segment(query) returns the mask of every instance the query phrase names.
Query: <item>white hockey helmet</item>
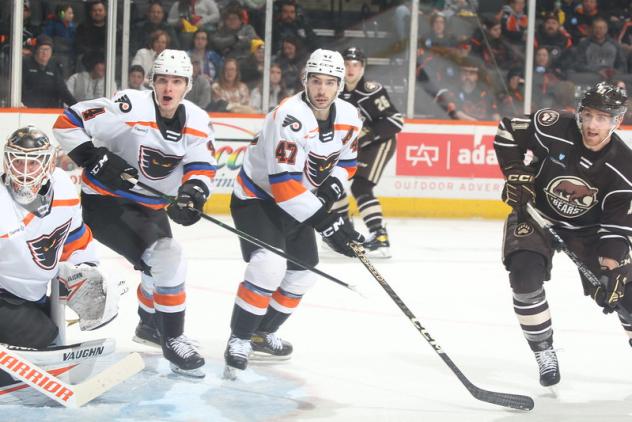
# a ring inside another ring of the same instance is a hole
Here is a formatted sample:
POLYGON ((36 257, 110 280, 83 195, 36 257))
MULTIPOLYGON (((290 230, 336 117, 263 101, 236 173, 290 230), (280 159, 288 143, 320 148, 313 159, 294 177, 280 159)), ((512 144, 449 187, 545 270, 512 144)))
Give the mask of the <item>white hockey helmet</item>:
POLYGON ((307 80, 310 74, 314 73, 330 75, 339 79, 339 85, 337 95, 341 93, 344 87, 345 67, 342 55, 336 51, 321 49, 316 49, 310 56, 306 63, 303 78, 303 84, 306 89, 307 84, 307 80))
POLYGON ((185 92, 185 96, 192 88, 192 79, 193 73, 192 64, 189 56, 185 51, 169 49, 165 49, 157 56, 152 66, 150 81, 152 88, 154 80, 157 75, 169 75, 183 77, 187 79, 187 88, 185 92))
POLYGON ((3 149, 4 182, 15 201, 24 206, 31 204, 40 197, 37 207, 45 205, 49 197, 48 192, 41 192, 43 186, 47 184, 54 170, 56 162, 56 147, 52 145, 47 136, 34 126, 26 126, 15 131, 8 138, 3 149))

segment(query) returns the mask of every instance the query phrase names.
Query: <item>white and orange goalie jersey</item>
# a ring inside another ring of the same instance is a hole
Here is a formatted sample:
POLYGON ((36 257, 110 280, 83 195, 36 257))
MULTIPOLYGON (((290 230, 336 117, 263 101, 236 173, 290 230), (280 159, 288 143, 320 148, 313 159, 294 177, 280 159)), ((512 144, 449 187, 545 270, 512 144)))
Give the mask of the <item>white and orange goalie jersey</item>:
POLYGON ((322 133, 312 110, 302 97, 305 93, 301 92, 287 99, 265 117, 263 128, 246 152, 242 168, 236 180, 234 194, 241 199, 252 199, 273 200, 282 209, 300 222, 305 221, 323 206, 314 193, 327 177, 335 177, 343 182, 353 176, 356 170, 357 144, 356 139, 362 126, 357 109, 349 103, 337 98, 331 107, 333 123, 330 133, 322 133))
POLYGON ((80 202, 75 185, 71 181, 68 175, 62 169, 56 168, 51 177, 52 188, 54 193, 50 212, 42 218, 33 214, 15 202, 4 184, 0 183, 0 289, 27 300, 32 301, 40 300, 47 292, 48 283, 57 275, 59 261, 66 261, 76 264, 86 262, 97 263, 96 249, 90 229, 83 223, 80 202))
MULTIPOLYGON (((168 195, 175 195, 179 186, 189 179, 198 179, 207 185, 210 193, 212 181, 216 171, 216 163, 214 155, 214 136, 211 122, 206 112, 187 100, 183 100, 174 117, 170 122, 157 118, 158 113, 153 97, 153 91, 124 90, 117 93, 112 99, 102 98, 80 102, 65 110, 54 125, 54 135, 65 151, 69 152, 86 142, 92 141, 96 147, 104 147, 123 158, 126 162, 139 170, 139 181, 168 195)), ((82 176, 83 190, 86 194, 98 194, 127 198, 154 209, 164 208, 168 203, 135 186, 131 191, 123 190, 113 191, 84 171, 82 176)))

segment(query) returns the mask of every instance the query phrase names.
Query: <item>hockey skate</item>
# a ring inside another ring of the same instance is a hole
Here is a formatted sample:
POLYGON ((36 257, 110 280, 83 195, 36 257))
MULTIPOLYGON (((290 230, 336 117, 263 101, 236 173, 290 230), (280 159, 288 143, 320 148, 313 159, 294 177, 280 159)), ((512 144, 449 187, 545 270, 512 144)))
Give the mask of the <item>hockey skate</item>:
POLYGON ((160 338, 160 334, 157 328, 151 324, 146 323, 141 320, 138 324, 135 330, 135 334, 132 340, 137 343, 152 347, 161 347, 160 338))
POLYGON ((193 378, 204 378, 205 375, 201 368, 205 364, 205 360, 199 353, 194 342, 183 334, 177 337, 166 338, 162 345, 163 355, 170 363, 171 369, 174 373, 193 378))
POLYGON ((237 378, 238 371, 242 371, 246 369, 248 362, 249 355, 252 349, 251 342, 248 340, 238 338, 231 334, 224 355, 226 364, 223 375, 223 379, 234 380, 237 378))
POLYGON ((290 359, 293 348, 289 342, 283 340, 274 333, 256 332, 251 338, 252 352, 250 356, 251 360, 256 361, 278 361, 290 359))
POLYGON ((560 376, 559 365, 555 350, 553 348, 551 344, 544 344, 542 350, 534 352, 539 367, 540 381, 540 385, 547 387, 553 386, 560 382, 560 376))
POLYGON ((386 230, 387 229, 381 228, 373 234, 371 238, 364 243, 363 246, 366 251, 366 256, 370 258, 391 258, 390 248, 390 244, 386 230))

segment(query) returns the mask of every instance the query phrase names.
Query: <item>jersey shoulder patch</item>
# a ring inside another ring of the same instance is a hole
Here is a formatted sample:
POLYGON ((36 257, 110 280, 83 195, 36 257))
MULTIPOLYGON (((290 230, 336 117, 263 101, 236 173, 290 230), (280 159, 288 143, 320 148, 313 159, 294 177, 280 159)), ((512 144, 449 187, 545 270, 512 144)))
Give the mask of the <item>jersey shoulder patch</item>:
POLYGON ((382 88, 382 86, 380 83, 373 81, 365 81, 364 86, 364 88, 365 92, 370 93, 376 92, 382 88))
POLYGON ((557 111, 549 109, 543 109, 538 112, 536 118, 539 125, 547 127, 547 126, 551 126, 558 122, 560 118, 560 113, 557 111))

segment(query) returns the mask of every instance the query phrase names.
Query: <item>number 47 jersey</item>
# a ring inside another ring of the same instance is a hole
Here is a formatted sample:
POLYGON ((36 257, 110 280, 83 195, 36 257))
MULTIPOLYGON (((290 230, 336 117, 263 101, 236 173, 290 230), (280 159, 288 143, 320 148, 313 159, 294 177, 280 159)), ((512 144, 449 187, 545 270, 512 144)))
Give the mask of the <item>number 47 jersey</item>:
POLYGON ((300 222, 305 221, 322 207, 322 202, 313 194, 328 177, 336 177, 343 183, 354 175, 356 170, 357 144, 356 139, 362 125, 357 109, 349 103, 338 98, 332 103, 329 119, 325 121, 317 121, 313 112, 306 100, 305 93, 301 92, 287 99, 265 117, 263 127, 261 131, 246 151, 242 168, 235 183, 234 194, 241 199, 254 199, 274 201, 283 210, 300 222))

